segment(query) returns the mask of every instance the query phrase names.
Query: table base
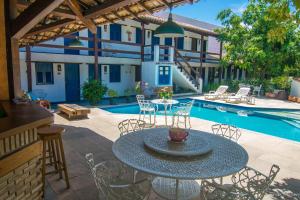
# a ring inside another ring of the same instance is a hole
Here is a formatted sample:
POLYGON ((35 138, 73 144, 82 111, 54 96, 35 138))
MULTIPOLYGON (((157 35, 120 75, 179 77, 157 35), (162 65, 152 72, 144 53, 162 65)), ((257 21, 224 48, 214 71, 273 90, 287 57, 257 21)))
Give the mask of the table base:
POLYGON ((182 180, 167 178, 160 177, 156 177, 152 182, 152 188, 155 193, 161 197, 172 200, 185 200, 192 199, 199 196, 200 194, 200 187, 199 183, 193 180, 182 180))

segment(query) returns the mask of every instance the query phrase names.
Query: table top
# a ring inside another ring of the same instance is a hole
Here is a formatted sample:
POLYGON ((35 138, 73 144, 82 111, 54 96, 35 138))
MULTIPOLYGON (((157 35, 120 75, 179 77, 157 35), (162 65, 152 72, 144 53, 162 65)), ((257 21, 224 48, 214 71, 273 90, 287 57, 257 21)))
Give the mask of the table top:
POLYGON ((160 99, 155 99, 150 101, 155 104, 168 104, 166 105, 178 104, 179 102, 179 101, 171 99, 166 100, 160 99))
POLYGON ((169 130, 167 129, 163 129, 162 131, 161 129, 161 134, 146 134, 144 137, 144 142, 145 146, 146 146, 154 151, 167 155, 174 156, 193 156, 202 155, 207 153, 212 150, 212 148, 209 142, 202 137, 202 135, 197 133, 193 132, 190 133, 187 138, 186 141, 182 142, 174 142, 170 140, 169 135, 169 130))
POLYGON ((221 177, 233 174, 239 171, 244 167, 245 167, 248 161, 248 155, 245 149, 238 144, 230 140, 214 134, 190 129, 190 133, 194 134, 198 134, 211 144, 212 151, 204 155, 189 157, 183 157, 167 156, 151 150, 144 145, 144 137, 148 134, 161 134, 167 130, 166 128, 158 128, 156 129, 149 129, 130 133, 119 138, 113 145, 112 150, 117 159, 126 164, 140 171, 159 176, 180 179, 204 179, 221 177))

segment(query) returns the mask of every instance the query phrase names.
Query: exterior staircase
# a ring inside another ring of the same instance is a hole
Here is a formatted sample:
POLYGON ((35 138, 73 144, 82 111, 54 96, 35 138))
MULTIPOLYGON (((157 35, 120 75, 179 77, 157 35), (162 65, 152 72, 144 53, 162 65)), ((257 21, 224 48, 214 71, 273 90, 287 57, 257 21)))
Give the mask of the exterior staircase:
POLYGON ((202 80, 198 77, 200 77, 199 72, 193 69, 187 60, 181 55, 179 51, 175 49, 174 52, 174 63, 176 64, 173 69, 173 81, 177 86, 193 90, 197 93, 202 93, 202 80))

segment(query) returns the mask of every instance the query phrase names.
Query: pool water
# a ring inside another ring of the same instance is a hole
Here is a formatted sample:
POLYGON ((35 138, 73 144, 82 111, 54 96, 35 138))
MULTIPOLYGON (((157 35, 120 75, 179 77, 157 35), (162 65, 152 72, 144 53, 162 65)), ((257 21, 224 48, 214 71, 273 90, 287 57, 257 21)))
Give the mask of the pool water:
MULTIPOLYGON (((298 126, 287 123, 286 119, 282 118, 266 116, 255 112, 263 109, 244 108, 237 106, 232 106, 224 104, 217 103, 209 103, 205 101, 196 100, 192 108, 191 113, 191 117, 203 119, 213 121, 217 123, 224 123, 236 126, 241 128, 250 130, 278 137, 300 142, 300 122, 298 126), (247 113, 249 116, 242 116, 236 113, 240 111, 243 110, 242 113, 247 113), (223 111, 226 110, 226 112, 223 111)), ((133 114, 139 114, 139 106, 136 104, 133 105, 119 106, 104 108, 104 110, 114 113, 133 114)), ((190 99, 180 99, 179 102, 185 102, 190 101, 190 99)), ((267 110, 270 111, 270 109, 267 110)))

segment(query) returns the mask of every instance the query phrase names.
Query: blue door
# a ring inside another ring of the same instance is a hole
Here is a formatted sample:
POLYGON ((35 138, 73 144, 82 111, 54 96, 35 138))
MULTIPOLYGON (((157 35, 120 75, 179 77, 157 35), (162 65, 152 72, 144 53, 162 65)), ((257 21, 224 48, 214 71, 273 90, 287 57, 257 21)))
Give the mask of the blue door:
POLYGON ((170 85, 170 80, 171 82, 170 78, 171 78, 170 66, 159 66, 159 75, 158 79, 159 81, 159 85, 170 85))
POLYGON ((65 66, 65 81, 66 97, 66 101, 79 101, 80 99, 80 81, 79 68, 79 64, 72 64, 66 63, 65 66))
MULTIPOLYGON (((165 46, 172 46, 172 38, 165 38, 165 46)), ((165 49, 165 54, 167 55, 169 53, 169 49, 165 49)), ((165 55, 164 60, 168 60, 168 56, 166 56, 165 55)))
MULTIPOLYGON (((101 27, 97 27, 97 38, 100 39, 101 39, 101 27)), ((88 47, 90 48, 94 48, 94 40, 89 40, 88 43, 88 47)), ((88 30, 88 37, 90 38, 94 38, 94 34, 88 30)), ((94 51, 89 51, 89 53, 88 51, 89 55, 93 56, 94 55, 94 51)), ((101 49, 101 42, 98 42, 98 49, 101 49)), ((98 54, 98 56, 101 56, 101 51, 99 51, 98 54)))

